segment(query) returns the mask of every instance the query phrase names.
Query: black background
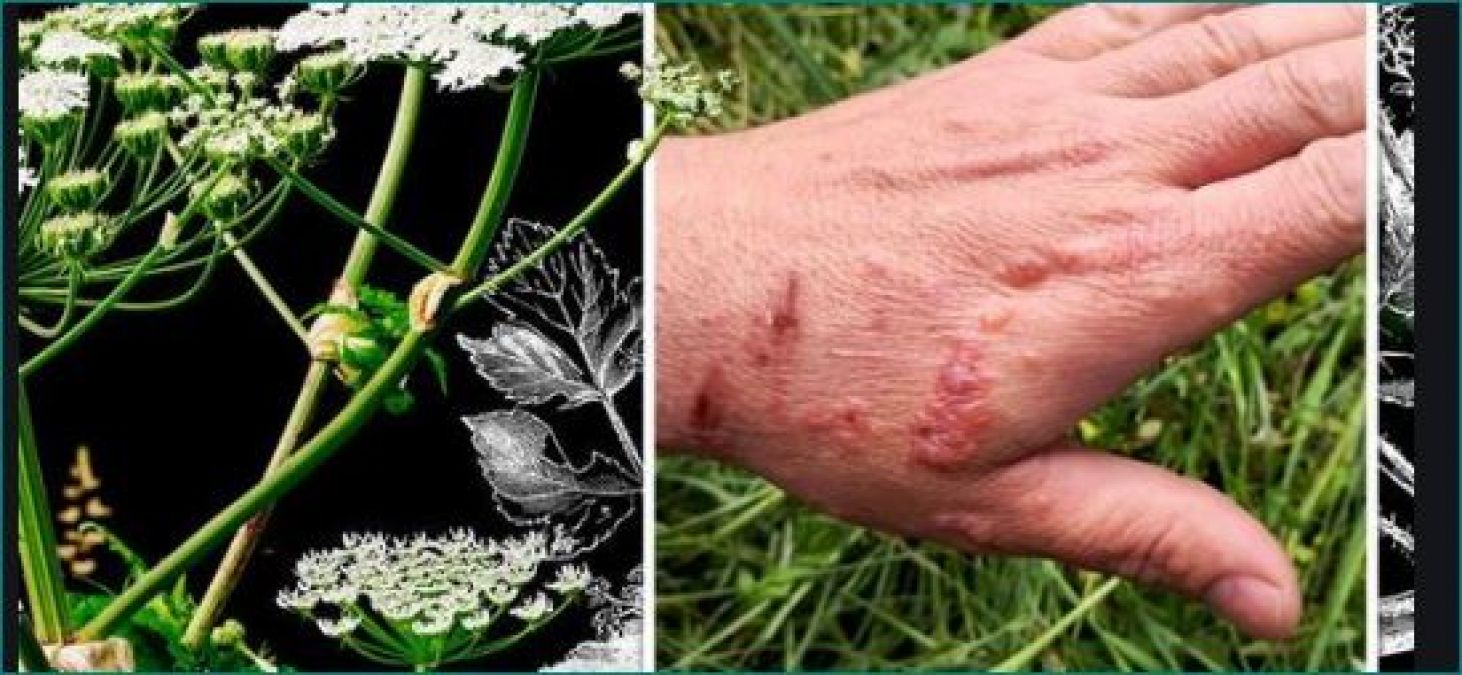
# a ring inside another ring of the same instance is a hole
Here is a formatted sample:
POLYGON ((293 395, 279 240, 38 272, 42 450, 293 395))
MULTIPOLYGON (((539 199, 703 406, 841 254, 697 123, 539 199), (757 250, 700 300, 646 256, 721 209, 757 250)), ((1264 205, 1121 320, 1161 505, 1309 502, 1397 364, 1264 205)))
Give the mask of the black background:
MULTIPOLYGON (((89 445, 102 484, 101 495, 117 511, 107 524, 151 561, 162 556, 258 479, 308 364, 302 348, 238 268, 225 260, 206 292, 182 310, 136 315, 114 314, 29 384, 53 505, 76 445, 89 445)), ((417 406, 403 417, 380 416, 279 506, 262 546, 228 610, 248 626, 251 643, 265 642, 284 664, 304 670, 374 668, 273 603, 277 591, 290 583, 293 561, 309 549, 337 545, 341 532, 370 530, 401 534, 469 526, 486 535, 509 531, 494 511, 461 416, 510 406, 475 375, 453 339, 457 333, 486 336, 496 315, 484 305, 458 316, 438 340, 451 365, 449 397, 440 395, 423 372, 416 377, 417 406)), ((558 68, 544 77, 523 166, 507 214, 561 226, 623 166, 626 143, 641 134, 641 112, 632 88, 617 75, 619 63, 639 56, 636 52, 558 68)), ((439 259, 451 259, 487 179, 506 106, 506 95, 485 90, 427 96, 417 142, 390 226, 439 259)), ((364 211, 394 115, 401 68, 378 64, 350 92, 337 117, 340 133, 321 163, 306 174, 358 212, 364 211)), ((355 231, 298 196, 283 216, 249 251, 298 313, 325 298, 355 231)), ((638 275, 641 267, 640 186, 636 179, 597 219, 589 231, 624 275, 638 275)), ((576 642, 593 636, 582 606, 504 656, 471 665, 477 669, 534 669, 558 659, 576 642)), ((237 26, 278 26, 297 6, 208 6, 186 24, 178 52, 186 63, 194 62, 193 40, 200 34, 237 26)), ((604 417, 586 409, 584 415, 545 413, 565 447, 574 452, 615 444, 604 417)), ((618 582, 641 558, 640 518, 636 513, 618 536, 588 560, 594 572, 618 582)), ((405 294, 421 274, 382 246, 369 283, 405 294)), ((624 420, 639 437, 641 404, 638 380, 618 396, 624 420)), ((199 595, 215 565, 213 557, 190 572, 190 585, 199 595)), ((346 400, 341 387, 335 384, 320 413, 327 416, 346 400)), ((33 353, 36 345, 21 340, 21 355, 33 353)), ((26 6, 18 14, 30 17, 41 10, 26 6)))
POLYGON ((1416 194, 1417 299, 1416 518, 1417 557, 1416 576, 1416 646, 1414 667, 1424 671, 1455 672, 1458 668, 1458 402, 1458 251, 1458 10, 1456 5, 1417 5, 1416 12, 1416 194))

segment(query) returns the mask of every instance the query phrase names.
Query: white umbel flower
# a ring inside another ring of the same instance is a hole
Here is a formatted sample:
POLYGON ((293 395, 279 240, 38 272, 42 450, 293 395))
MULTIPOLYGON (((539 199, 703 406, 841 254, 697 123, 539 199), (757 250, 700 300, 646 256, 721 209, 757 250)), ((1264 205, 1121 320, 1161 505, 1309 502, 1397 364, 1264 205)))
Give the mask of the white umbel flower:
POLYGON ((85 109, 88 105, 89 85, 86 77, 76 73, 52 70, 41 70, 24 73, 18 84, 17 107, 21 115, 44 117, 60 116, 85 109))
POLYGON ((359 64, 392 60, 434 65, 434 78, 442 90, 457 91, 476 88, 521 68, 524 51, 560 31, 580 27, 599 29, 609 27, 638 10, 622 7, 558 3, 426 4, 314 4, 306 11, 289 19, 278 32, 277 45, 282 52, 309 48, 336 48, 359 64))
POLYGON ((552 603, 544 593, 537 593, 531 598, 509 611, 512 615, 525 622, 531 623, 541 620, 551 612, 553 608, 552 603))
POLYGON ((98 58, 117 60, 121 58, 120 50, 114 45, 95 39, 77 31, 69 30, 58 30, 45 33, 41 41, 33 54, 34 61, 38 64, 53 67, 74 67, 86 64, 98 58))

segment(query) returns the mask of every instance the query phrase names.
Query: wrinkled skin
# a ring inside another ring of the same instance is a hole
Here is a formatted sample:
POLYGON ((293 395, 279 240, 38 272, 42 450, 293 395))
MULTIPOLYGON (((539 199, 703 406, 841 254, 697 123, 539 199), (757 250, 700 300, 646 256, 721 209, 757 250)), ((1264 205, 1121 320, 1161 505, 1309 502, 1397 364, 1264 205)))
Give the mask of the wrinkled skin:
POLYGON ((1279 638, 1292 634, 1302 609, 1293 565, 1264 527, 1214 488, 1143 463, 1075 445, 1068 436, 1075 422, 1171 354, 1215 332, 1251 308, 1362 251, 1364 244, 1364 11, 1354 6, 1158 7, 1080 7, 1060 13, 1021 37, 965 63, 789 121, 746 132, 666 142, 658 161, 657 427, 661 446, 707 454, 763 474, 818 509, 883 530, 941 541, 972 552, 1044 556, 1165 586, 1201 599, 1253 636, 1279 638))

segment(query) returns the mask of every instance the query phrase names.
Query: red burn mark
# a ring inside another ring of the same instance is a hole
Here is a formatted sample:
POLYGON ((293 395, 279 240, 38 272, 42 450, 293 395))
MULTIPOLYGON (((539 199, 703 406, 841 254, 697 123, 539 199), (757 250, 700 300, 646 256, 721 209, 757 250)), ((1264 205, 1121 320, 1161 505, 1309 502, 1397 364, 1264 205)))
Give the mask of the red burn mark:
POLYGON ((799 315, 799 278, 795 272, 788 274, 782 293, 773 309, 768 321, 774 341, 785 339, 798 328, 800 320, 799 315))
POLYGON ((859 397, 847 397, 830 406, 811 406, 803 416, 803 421, 810 431, 822 433, 828 433, 843 440, 853 440, 862 436, 868 431, 868 403, 859 397))
POLYGON ((980 328, 987 332, 996 332, 1002 330, 1008 326, 1013 317, 1011 310, 1007 308, 996 308, 984 313, 980 315, 977 321, 980 328))
POLYGON ((1046 260, 1039 256, 1030 256, 1018 259, 999 268, 996 273, 996 278, 1003 284, 1010 287, 1021 289, 1034 287, 1046 279, 1050 272, 1049 265, 1046 260))
POLYGON ((720 366, 713 365, 705 377, 693 400, 688 421, 689 438, 695 445, 703 447, 714 446, 724 421, 721 400, 724 396, 725 382, 720 366))
POLYGON ((800 281, 798 275, 794 272, 788 274, 782 290, 769 309, 765 322, 768 332, 766 338, 754 335, 748 348, 754 364, 759 367, 767 367, 774 360, 789 353, 800 326, 800 281))
POLYGON ((973 341, 965 341, 956 345, 949 358, 937 374, 931 399, 913 422, 911 450, 915 459, 938 469, 953 469, 968 464, 978 449, 978 435, 993 422, 986 401, 989 388, 987 380, 979 370, 979 349, 973 341))

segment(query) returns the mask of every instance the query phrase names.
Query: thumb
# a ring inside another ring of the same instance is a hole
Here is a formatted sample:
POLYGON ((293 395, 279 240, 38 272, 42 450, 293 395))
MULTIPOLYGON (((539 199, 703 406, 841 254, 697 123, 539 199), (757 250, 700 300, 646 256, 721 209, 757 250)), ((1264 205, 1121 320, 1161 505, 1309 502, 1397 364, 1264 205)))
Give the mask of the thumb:
POLYGON ((972 552, 1032 555, 1057 559, 1080 567, 1114 573, 1137 581, 1157 583, 1206 601, 1215 611, 1251 635, 1271 639, 1288 638, 1298 623, 1302 604, 1294 569, 1277 542, 1262 525, 1223 494, 1202 483, 1141 462, 1090 450, 1067 449, 1041 453, 1002 468, 981 482, 975 507, 943 515, 937 522, 943 537, 972 552))

